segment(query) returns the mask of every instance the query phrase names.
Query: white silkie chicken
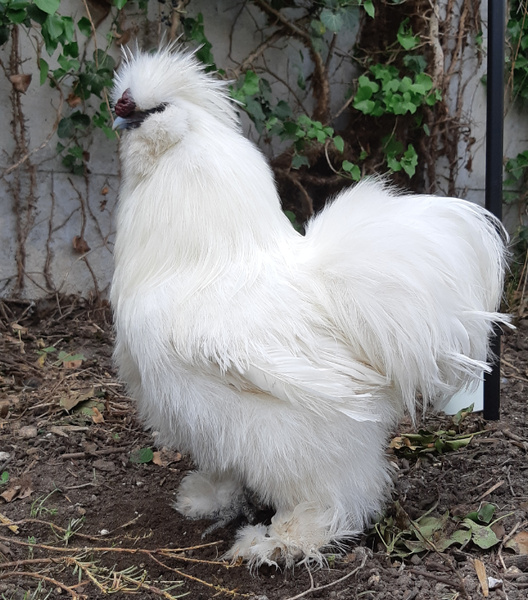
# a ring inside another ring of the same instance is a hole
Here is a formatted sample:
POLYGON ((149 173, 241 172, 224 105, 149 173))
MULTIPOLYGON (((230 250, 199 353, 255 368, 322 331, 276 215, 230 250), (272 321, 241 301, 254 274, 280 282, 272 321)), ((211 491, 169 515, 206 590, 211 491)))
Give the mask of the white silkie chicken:
POLYGON ((129 54, 117 76, 113 94, 118 128, 131 129, 120 142, 123 171, 115 250, 115 272, 111 295, 117 335, 115 359, 147 425, 160 433, 160 441, 191 454, 198 470, 184 477, 174 506, 185 516, 223 521, 243 510, 248 493, 276 511, 270 525, 246 525, 239 530, 228 557, 245 559, 252 565, 322 560, 322 550, 356 534, 382 510, 390 479, 385 449, 388 435, 406 409, 413 416, 417 392, 425 402, 439 405, 459 390, 479 379, 487 364, 488 338, 494 323, 504 320, 496 311, 501 297, 506 252, 502 227, 486 210, 462 200, 421 195, 399 195, 378 180, 366 181, 343 192, 309 223, 305 237, 297 233, 283 213, 271 171, 261 152, 243 136, 225 83, 206 73, 193 56, 182 50, 129 54))

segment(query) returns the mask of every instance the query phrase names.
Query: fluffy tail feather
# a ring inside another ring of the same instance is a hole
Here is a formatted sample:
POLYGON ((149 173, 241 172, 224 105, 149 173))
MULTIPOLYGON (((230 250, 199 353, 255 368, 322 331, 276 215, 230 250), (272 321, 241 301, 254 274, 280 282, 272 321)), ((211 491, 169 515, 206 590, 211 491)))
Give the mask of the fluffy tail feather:
POLYGON ((481 207, 462 200, 421 195, 398 195, 380 181, 368 180, 342 194, 308 225, 306 239, 311 250, 308 262, 320 274, 318 294, 358 357, 392 380, 410 413, 414 414, 416 392, 420 392, 426 402, 442 405, 456 392, 482 377, 482 371, 488 369, 488 339, 494 323, 507 323, 509 318, 498 313, 506 265, 508 236, 499 221, 481 207))

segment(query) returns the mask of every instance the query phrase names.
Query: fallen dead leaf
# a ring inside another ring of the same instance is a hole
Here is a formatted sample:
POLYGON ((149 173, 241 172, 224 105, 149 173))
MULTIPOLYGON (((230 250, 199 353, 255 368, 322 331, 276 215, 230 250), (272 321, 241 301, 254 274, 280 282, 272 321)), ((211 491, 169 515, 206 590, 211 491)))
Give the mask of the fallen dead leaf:
POLYGON ((63 368, 68 369, 74 369, 79 367, 82 365, 83 361, 84 360, 80 359, 79 360, 63 361, 62 366, 63 364, 63 368))
POLYGON ((27 328, 22 326, 15 322, 13 323, 11 323, 11 328, 16 331, 20 332, 20 334, 24 334, 24 335, 28 333, 28 329, 27 328))
POLYGON ((0 514, 0 522, 3 524, 8 526, 8 529, 17 534, 19 533, 19 529, 18 526, 14 525, 9 525, 14 522, 12 521, 7 517, 1 513, 0 514))
POLYGON ((93 462, 92 465, 95 469, 105 472, 114 472, 117 468, 114 462, 108 460, 100 459, 93 462))
POLYGON ((488 581, 487 579, 486 570, 484 564, 478 559, 474 559, 474 564, 475 570, 481 586, 482 592, 484 597, 488 597, 489 593, 488 581))
POLYGON ((496 537, 500 540, 504 537, 505 533, 505 529, 503 524, 502 521, 500 521, 495 523, 490 526, 491 530, 495 533, 496 537))
POLYGON ((93 422, 97 424, 105 422, 104 421, 104 417, 101 413, 98 408, 94 406, 95 407, 92 407, 93 414, 92 418, 93 422))
POLYGON ((166 467, 174 462, 179 462, 182 458, 181 453, 171 450, 167 448, 162 448, 161 451, 153 452, 153 457, 152 462, 159 466, 166 467))
POLYGON ((97 445, 95 443, 91 442, 85 442, 84 441, 83 446, 84 451, 90 454, 95 453, 97 449, 97 445))
POLYGON ((161 452, 157 451, 153 453, 153 457, 152 462, 157 465, 165 467, 168 464, 162 459, 161 452))
POLYGON ((37 437, 38 433, 37 427, 33 426, 24 426, 19 429, 18 434, 20 438, 27 439, 37 437))
POLYGON ((89 388, 77 391, 72 391, 68 397, 64 397, 60 399, 60 406, 66 410, 69 411, 80 403, 90 399, 94 397, 95 393, 94 387, 89 388))
POLYGON ((26 475, 21 477, 17 482, 21 489, 18 496, 19 499, 23 499, 28 497, 32 494, 34 490, 32 486, 32 480, 30 476, 26 475))
POLYGON ((514 550, 515 553, 524 555, 528 554, 528 531, 525 530, 518 533, 511 539, 505 544, 505 547, 514 550))
POLYGON ((11 486, 10 485, 9 489, 4 492, 0 495, 7 503, 9 503, 15 499, 20 491, 21 490, 21 486, 19 485, 15 485, 15 484, 11 486))
POLYGON ((30 476, 26 475, 13 482, 7 490, 0 495, 8 503, 12 501, 17 498, 21 499, 29 497, 33 492, 32 481, 30 476))

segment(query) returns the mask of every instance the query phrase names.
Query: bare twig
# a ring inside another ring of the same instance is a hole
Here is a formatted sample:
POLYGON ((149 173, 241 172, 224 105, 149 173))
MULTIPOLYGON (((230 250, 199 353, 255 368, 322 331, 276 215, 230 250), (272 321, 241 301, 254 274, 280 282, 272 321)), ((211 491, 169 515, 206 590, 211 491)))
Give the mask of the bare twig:
POLYGON ((189 4, 190 0, 179 0, 176 4, 173 3, 171 22, 170 34, 169 38, 171 42, 177 38, 178 34, 178 30, 180 26, 182 14, 185 14, 185 7, 189 4))
POLYGON ((77 593, 74 589, 68 586, 57 580, 39 573, 24 571, 13 571, 9 572, 0 574, 0 580, 5 579, 11 577, 28 577, 38 579, 44 581, 69 593, 73 600, 79 600, 82 598, 86 598, 86 596, 82 596, 77 593))
POLYGON ((344 581, 354 575, 362 569, 365 565, 368 558, 368 554, 365 550, 364 556, 360 565, 356 568, 342 577, 328 584, 315 587, 313 577, 308 566, 307 568, 311 583, 310 588, 299 594, 293 597, 288 598, 287 600, 297 600, 307 595, 312 592, 318 592, 324 589, 332 587, 344 581))
POLYGON ((292 36, 302 41, 308 50, 311 59, 314 65, 314 71, 312 75, 312 85, 313 95, 316 101, 316 105, 312 115, 314 119, 323 122, 327 122, 329 118, 330 100, 330 88, 328 80, 326 68, 322 58, 315 48, 311 35, 305 30, 290 20, 279 10, 274 8, 265 0, 254 0, 257 6, 277 23, 289 30, 292 36))

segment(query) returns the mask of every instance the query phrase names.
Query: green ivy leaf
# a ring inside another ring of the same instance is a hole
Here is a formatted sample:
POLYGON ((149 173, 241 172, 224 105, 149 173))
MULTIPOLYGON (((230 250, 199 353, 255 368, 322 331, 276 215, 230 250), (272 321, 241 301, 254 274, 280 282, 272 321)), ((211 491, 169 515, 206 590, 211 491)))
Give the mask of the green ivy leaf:
POLYGON ((40 79, 40 85, 44 84, 47 78, 49 70, 49 66, 47 62, 42 58, 39 59, 40 79))
POLYGON ((43 25, 43 35, 46 31, 51 40, 57 40, 61 35, 64 31, 63 18, 57 15, 49 14, 46 21, 43 25))
POLYGON ((57 130, 57 134, 59 138, 68 138, 72 136, 75 130, 74 125, 72 121, 69 117, 64 117, 66 118, 61 119, 58 126, 57 130))
POLYGON ((375 16, 375 8, 373 4, 372 0, 364 0, 363 4, 365 11, 369 17, 374 18, 375 16))
POLYGON ((487 503, 482 506, 478 512, 478 519, 482 522, 488 524, 490 523, 492 519, 497 507, 491 503, 487 503))
POLYGON ((58 9, 60 5, 60 0, 34 0, 35 5, 44 12, 52 16, 58 9))
POLYGON ((344 141, 342 137, 340 136, 336 136, 333 138, 333 142, 337 150, 342 153, 344 150, 344 141))
POLYGON ((6 16, 11 22, 15 24, 19 24, 23 22, 25 20, 26 16, 26 11, 24 10, 14 10, 10 8, 6 11, 6 16))
POLYGON ((141 448, 131 452, 130 459, 131 462, 137 464, 142 464, 151 462, 153 460, 154 456, 153 452, 151 448, 141 448))
POLYGON ((400 25, 397 34, 397 38, 401 46, 406 50, 410 50, 414 48, 419 44, 420 40, 419 36, 414 36, 412 30, 411 25, 407 26, 409 22, 409 18, 406 18, 400 25))
POLYGON ((298 169, 302 166, 311 166, 307 157, 301 155, 295 154, 292 159, 292 168, 294 169, 298 169))
POLYGON ((77 25, 79 29, 86 37, 90 37, 92 34, 92 29, 91 24, 88 18, 84 17, 83 17, 78 21, 77 25))
POLYGON ((259 101, 254 99, 247 99, 245 105, 245 109, 248 114, 254 119, 261 121, 265 121, 266 118, 262 109, 262 107, 259 101))
POLYGON ((113 4, 120 10, 126 5, 127 1, 128 0, 113 0, 113 4))
POLYGON ((72 42, 74 37, 74 22, 72 18, 68 16, 62 16, 62 23, 66 40, 68 42, 72 42))
POLYGON ((48 14, 40 9, 34 4, 30 4, 27 8, 27 13, 30 18, 31 19, 41 25, 46 21, 48 14))
POLYGON ((416 152, 412 144, 409 144, 408 148, 404 154, 401 160, 401 165, 403 169, 407 174, 410 177, 414 176, 418 162, 418 157, 416 152))
POLYGON ((328 9, 329 8, 325 8, 321 11, 320 18, 321 21, 325 26, 327 28, 334 33, 338 33, 343 26, 344 22, 343 18, 339 12, 334 12, 328 9))
POLYGON ((463 524, 469 528, 471 532, 471 539, 476 545, 483 549, 488 549, 499 543, 499 540, 496 535, 490 527, 477 524, 469 519, 464 519, 463 524))
POLYGON ((293 113, 291 108, 288 103, 281 99, 278 103, 273 112, 275 116, 279 119, 283 121, 287 119, 292 117, 293 113))
POLYGON ((353 180, 358 181, 360 180, 361 176, 361 172, 358 165, 356 165, 347 160, 345 160, 342 164, 342 168, 345 172, 349 173, 353 180))
POLYGON ((1 25, 0 28, 0 46, 1 46, 6 43, 9 39, 9 29, 6 25, 1 25))
POLYGON ((358 23, 360 18, 358 6, 347 6, 341 8, 340 13, 342 17, 343 21, 343 27, 349 31, 354 29, 358 23))
POLYGON ((79 52, 78 43, 76 42, 71 42, 71 43, 63 45, 63 50, 64 54, 73 58, 77 58, 79 56, 79 52))
POLYGON ((245 74, 243 85, 240 89, 246 96, 250 96, 254 95, 259 92, 259 77, 254 71, 248 70, 245 74))

